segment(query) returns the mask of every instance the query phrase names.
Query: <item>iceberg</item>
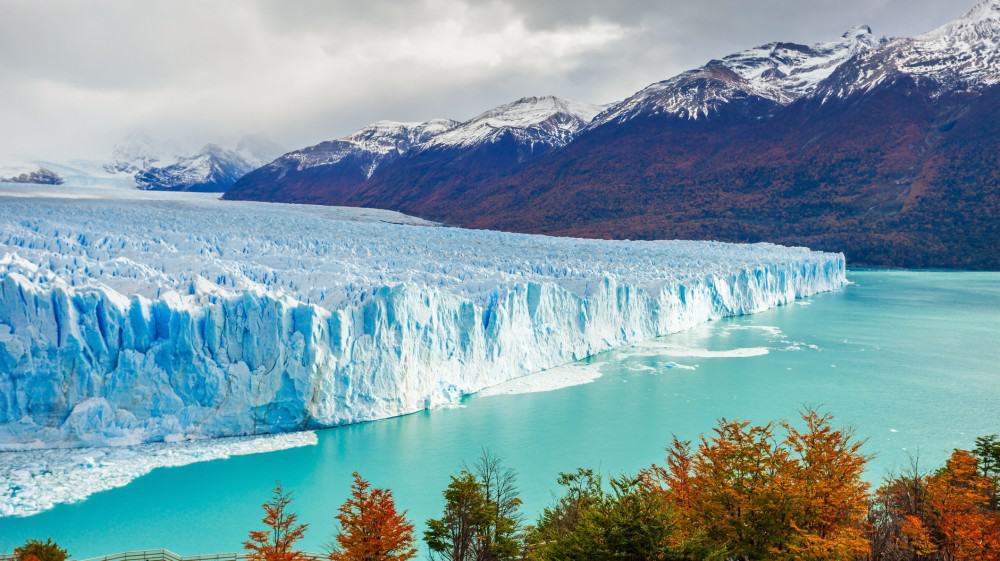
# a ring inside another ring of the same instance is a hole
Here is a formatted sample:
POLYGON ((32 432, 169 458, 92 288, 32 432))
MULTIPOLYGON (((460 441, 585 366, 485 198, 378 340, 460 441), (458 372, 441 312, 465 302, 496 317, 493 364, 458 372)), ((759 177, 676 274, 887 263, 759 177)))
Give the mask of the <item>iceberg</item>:
POLYGON ((389 417, 452 403, 487 387, 723 317, 758 312, 846 284, 844 255, 775 245, 680 241, 612 241, 547 237, 446 227, 387 211, 225 201, 204 194, 129 192, 123 190, 67 187, 38 197, 21 187, 0 188, 0 450, 137 444, 308 430, 389 417))

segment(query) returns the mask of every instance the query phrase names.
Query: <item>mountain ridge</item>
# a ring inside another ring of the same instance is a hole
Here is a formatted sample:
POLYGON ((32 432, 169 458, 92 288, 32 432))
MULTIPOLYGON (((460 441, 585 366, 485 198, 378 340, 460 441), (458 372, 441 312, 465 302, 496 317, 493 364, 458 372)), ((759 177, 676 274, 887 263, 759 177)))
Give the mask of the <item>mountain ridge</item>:
POLYGON ((845 251, 852 263, 884 266, 974 268, 1000 268, 1000 250, 985 242, 1000 238, 1000 137, 994 107, 1000 105, 1000 0, 985 0, 954 21, 914 38, 876 38, 868 26, 856 26, 834 41, 809 45, 775 42, 742 51, 649 86, 602 111, 582 127, 576 124, 564 143, 553 142, 538 153, 524 151, 523 136, 508 130, 496 134, 491 143, 413 150, 363 179, 342 181, 332 190, 329 174, 315 169, 307 181, 294 178, 253 182, 253 173, 238 182, 226 197, 386 208, 460 226, 586 237, 718 239, 724 241, 768 241, 845 251))

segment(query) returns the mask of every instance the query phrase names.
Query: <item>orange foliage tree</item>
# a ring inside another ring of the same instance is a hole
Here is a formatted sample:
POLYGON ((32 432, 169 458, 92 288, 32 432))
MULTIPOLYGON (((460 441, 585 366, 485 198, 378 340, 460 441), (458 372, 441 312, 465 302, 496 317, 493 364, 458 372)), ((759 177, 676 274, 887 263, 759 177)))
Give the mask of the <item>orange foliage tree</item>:
POLYGON ((994 481, 978 472, 976 457, 966 450, 955 450, 943 469, 928 478, 927 489, 927 501, 930 523, 938 537, 938 545, 942 559, 949 561, 1000 561, 1000 513, 990 510, 995 486, 994 481))
POLYGON ((337 546, 329 555, 331 561, 404 561, 414 558, 418 552, 414 547, 414 526, 407 521, 404 513, 397 512, 391 490, 374 488, 355 471, 351 495, 344 503, 335 517, 339 524, 340 530, 336 537, 337 546))
POLYGON ((675 439, 669 451, 665 467, 653 466, 652 473, 675 510, 678 527, 672 546, 697 558, 755 560, 848 561, 868 552, 863 523, 867 507, 867 486, 861 479, 865 459, 851 433, 833 429, 829 417, 808 409, 802 416, 806 426, 802 431, 783 423, 786 436, 782 441, 776 438, 774 424, 755 426, 748 422, 721 420, 711 438, 702 437, 695 451, 689 443, 675 439))
POLYGON ((308 524, 297 524, 298 516, 288 510, 292 497, 284 491, 279 482, 273 490, 272 499, 262 505, 265 515, 262 521, 267 530, 250 531, 248 540, 244 542, 243 547, 248 553, 248 558, 252 561, 304 561, 305 559, 301 552, 295 549, 294 544, 303 538, 308 524))

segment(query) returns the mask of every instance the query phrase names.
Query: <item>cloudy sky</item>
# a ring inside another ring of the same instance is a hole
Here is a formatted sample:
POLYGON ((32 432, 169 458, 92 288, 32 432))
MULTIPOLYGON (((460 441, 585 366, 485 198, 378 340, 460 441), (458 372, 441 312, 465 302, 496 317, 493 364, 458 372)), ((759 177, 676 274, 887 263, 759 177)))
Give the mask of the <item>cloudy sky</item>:
POLYGON ((244 134, 263 134, 288 149, 338 137, 377 119, 422 120, 435 117, 468 118, 487 108, 526 95, 552 94, 597 103, 620 99, 645 85, 736 50, 775 40, 813 42, 832 39, 855 24, 870 24, 877 35, 912 35, 928 30, 964 13, 975 0, 463 0, 416 0, 398 3, 378 0, 84 1, 66 0, 0 0, 0 164, 29 159, 107 158, 114 145, 130 134, 146 134, 162 145, 188 149, 209 142, 232 143, 244 134))

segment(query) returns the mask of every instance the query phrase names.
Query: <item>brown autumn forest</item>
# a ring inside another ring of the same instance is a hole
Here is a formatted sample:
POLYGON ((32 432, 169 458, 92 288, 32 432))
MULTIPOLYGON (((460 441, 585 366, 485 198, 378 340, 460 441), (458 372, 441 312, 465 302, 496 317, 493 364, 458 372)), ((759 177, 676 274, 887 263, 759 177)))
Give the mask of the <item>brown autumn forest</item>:
MULTIPOLYGON (((691 442, 672 440, 663 463, 606 480, 592 469, 580 469, 558 475, 562 495, 531 524, 522 515, 516 472, 486 450, 476 463, 453 475, 442 495, 444 505, 440 517, 427 520, 422 538, 430 558, 449 561, 612 561, 1000 561, 1000 435, 979 437, 971 450, 957 450, 936 470, 921 473, 915 466, 906 473, 889 476, 874 490, 862 477, 868 459, 861 451, 863 443, 851 430, 835 427, 832 416, 806 409, 799 423, 775 422, 762 425, 722 419, 711 433, 691 442)), ((334 537, 326 556, 332 561, 405 561, 419 556, 414 525, 396 505, 391 490, 375 488, 355 472, 350 496, 333 516, 334 537)), ((295 546, 310 528, 293 513, 293 497, 278 484, 264 506, 261 528, 250 530, 243 549, 252 561, 312 561, 295 546)), ((15 551, 16 561, 64 561, 69 554, 53 542, 32 540, 15 551)))

